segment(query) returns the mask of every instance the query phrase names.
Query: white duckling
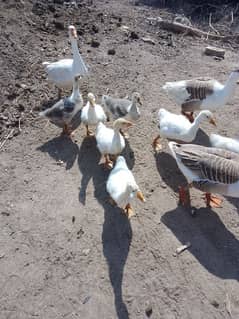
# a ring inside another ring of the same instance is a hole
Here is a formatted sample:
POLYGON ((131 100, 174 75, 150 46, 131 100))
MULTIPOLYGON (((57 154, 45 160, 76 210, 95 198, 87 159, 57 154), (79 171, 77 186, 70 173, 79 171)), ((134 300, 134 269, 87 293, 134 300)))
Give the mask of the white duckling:
POLYGON ((117 203, 118 207, 122 208, 124 212, 128 218, 132 217, 134 214, 131 204, 132 201, 135 196, 143 202, 145 202, 145 198, 139 188, 132 173, 128 168, 124 156, 119 156, 116 161, 116 163, 109 176, 107 181, 106 188, 108 193, 109 193, 114 204, 117 203))
POLYGON ((106 120, 106 116, 104 111, 101 105, 96 104, 95 101, 95 96, 91 93, 89 93, 88 96, 88 101, 86 105, 82 108, 81 118, 82 122, 86 127, 86 135, 88 136, 92 136, 93 134, 89 129, 89 125, 97 125, 99 121, 100 122, 105 122, 106 120))
MULTIPOLYGON (((239 197, 239 154, 218 148, 206 147, 200 145, 186 144, 182 145, 174 142, 169 142, 169 147, 176 161, 179 168, 187 180, 188 186, 192 186, 206 193, 205 198, 207 206, 214 207, 221 207, 222 199, 212 195, 211 192, 237 198, 239 197)), ((184 205, 190 204, 190 196, 188 188, 180 187, 180 202, 184 205)))
POLYGON ((215 121, 211 112, 206 110, 200 112, 195 119, 195 120, 192 124, 185 116, 172 113, 162 108, 158 111, 158 126, 160 134, 155 138, 153 142, 153 146, 156 152, 160 150, 162 147, 159 141, 160 137, 168 139, 186 142, 190 142, 194 140, 200 125, 202 121, 207 121, 212 124, 216 126, 215 121))
POLYGON ((99 122, 96 129, 96 133, 95 135, 98 149, 105 158, 105 167, 111 169, 113 165, 113 164, 109 157, 109 155, 111 155, 118 156, 122 151, 125 147, 125 141, 123 137, 120 132, 120 129, 127 129, 134 124, 130 123, 132 122, 120 118, 120 119, 115 120, 113 124, 113 129, 107 127, 101 122, 99 122))
POLYGON ((190 121, 193 121, 193 112, 197 110, 204 110, 206 109, 214 111, 223 106, 227 103, 233 94, 237 84, 237 80, 239 79, 239 69, 232 71, 227 81, 224 85, 214 79, 201 78, 195 79, 172 82, 168 82, 162 87, 175 102, 182 107, 182 113, 188 117, 190 121))
POLYGON ((45 67, 48 77, 48 81, 56 85, 58 89, 59 97, 61 96, 61 88, 71 88, 73 83, 74 77, 76 74, 84 75, 88 73, 88 70, 79 52, 77 41, 77 32, 75 27, 71 25, 68 28, 71 45, 72 50, 73 58, 62 59, 56 62, 44 62, 42 63, 45 67))
POLYGON ((79 83, 80 75, 74 77, 73 91, 71 95, 62 99, 56 103, 51 107, 39 113, 40 116, 48 118, 51 122, 58 126, 63 128, 63 134, 71 135, 74 129, 76 129, 74 121, 74 118, 78 112, 79 112, 83 105, 83 100, 79 90, 79 83))
POLYGON ((210 141, 212 146, 218 148, 224 149, 232 152, 239 153, 239 140, 238 140, 231 138, 226 137, 216 134, 211 134, 210 137, 210 141))

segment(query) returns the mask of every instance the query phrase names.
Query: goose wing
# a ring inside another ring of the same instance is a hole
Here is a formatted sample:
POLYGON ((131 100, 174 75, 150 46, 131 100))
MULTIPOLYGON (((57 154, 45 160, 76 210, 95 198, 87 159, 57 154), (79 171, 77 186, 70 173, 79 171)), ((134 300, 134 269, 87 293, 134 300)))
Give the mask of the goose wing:
POLYGON ((215 183, 232 184, 239 181, 239 155, 235 153, 221 149, 214 148, 210 148, 197 145, 185 145, 175 144, 174 151, 177 157, 185 167, 192 171, 197 175, 199 180, 206 180, 215 183))
POLYGON ((104 96, 102 100, 105 105, 109 111, 113 114, 114 118, 118 118, 126 116, 128 114, 128 110, 129 106, 133 103, 131 101, 127 99, 113 98, 109 96, 104 96))
POLYGON ((200 106, 203 100, 214 93, 214 90, 215 80, 211 79, 203 78, 199 78, 197 79, 187 80, 186 83, 185 88, 189 96, 188 97, 184 103, 182 103, 182 110, 186 112, 189 111, 194 111, 200 108, 200 106))

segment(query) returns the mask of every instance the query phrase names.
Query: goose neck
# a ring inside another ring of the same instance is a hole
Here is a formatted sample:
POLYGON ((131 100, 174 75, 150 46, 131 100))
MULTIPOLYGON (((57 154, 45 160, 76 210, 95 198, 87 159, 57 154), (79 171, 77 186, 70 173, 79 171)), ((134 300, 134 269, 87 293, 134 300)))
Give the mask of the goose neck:
POLYGON ((77 39, 71 39, 71 44, 73 56, 78 56, 79 55, 79 51, 77 41, 77 39))

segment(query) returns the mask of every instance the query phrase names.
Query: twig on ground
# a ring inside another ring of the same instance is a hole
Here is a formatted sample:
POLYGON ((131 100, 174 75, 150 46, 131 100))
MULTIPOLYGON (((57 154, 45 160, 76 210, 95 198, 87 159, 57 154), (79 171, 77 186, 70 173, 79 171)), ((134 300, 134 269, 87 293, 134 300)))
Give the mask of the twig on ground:
POLYGON ((210 13, 209 18, 209 26, 215 33, 219 35, 220 34, 213 26, 211 22, 212 17, 212 13, 210 13))
POLYGON ((180 23, 172 22, 158 18, 158 23, 160 27, 169 31, 177 33, 186 33, 189 35, 200 37, 204 37, 209 39, 220 40, 226 41, 234 39, 239 39, 239 34, 231 35, 225 35, 225 36, 217 34, 210 34, 197 28, 192 27, 181 24, 180 23))
POLYGON ((23 131, 21 129, 21 115, 18 120, 18 126, 19 132, 23 131))
POLYGON ((8 134, 6 137, 6 139, 5 137, 3 141, 0 145, 0 151, 2 149, 8 139, 10 138, 14 131, 14 129, 12 129, 8 134))
POLYGON ((226 295, 226 309, 228 313, 230 316, 231 317, 232 317, 231 304, 228 292, 226 295))

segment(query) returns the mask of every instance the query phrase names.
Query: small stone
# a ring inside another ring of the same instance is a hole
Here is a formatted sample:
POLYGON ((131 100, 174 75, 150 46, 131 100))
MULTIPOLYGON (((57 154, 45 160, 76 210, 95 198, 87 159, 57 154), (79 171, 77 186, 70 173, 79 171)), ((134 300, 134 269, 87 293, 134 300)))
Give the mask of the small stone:
POLYGON ((95 48, 99 47, 100 46, 100 42, 96 40, 92 39, 91 42, 91 46, 95 48))
POLYGON ((11 213, 7 212, 4 211, 0 213, 4 216, 10 216, 10 214, 11 213))
POLYGON ((85 256, 86 256, 90 253, 90 249, 83 249, 83 251, 82 251, 85 256))
POLYGON ((152 38, 148 37, 142 37, 142 40, 147 43, 154 45, 157 44, 155 42, 152 38))
POLYGON ((219 303, 215 300, 212 300, 211 303, 215 308, 218 308, 219 307, 219 303))
POLYGON ((107 53, 109 54, 107 55, 115 55, 116 53, 115 49, 109 49, 107 53))
POLYGON ((130 36, 131 39, 136 39, 134 40, 139 39, 139 37, 137 33, 133 31, 131 31, 130 36))
POLYGON ((55 20, 53 22, 55 26, 56 29, 63 30, 65 29, 64 22, 63 21, 55 20))
POLYGON ((100 32, 99 31, 99 30, 98 26, 94 25, 92 25, 92 31, 96 33, 100 32))
POLYGON ((152 306, 148 306, 145 310, 145 312, 148 318, 149 317, 152 315, 153 309, 152 311, 152 306))

